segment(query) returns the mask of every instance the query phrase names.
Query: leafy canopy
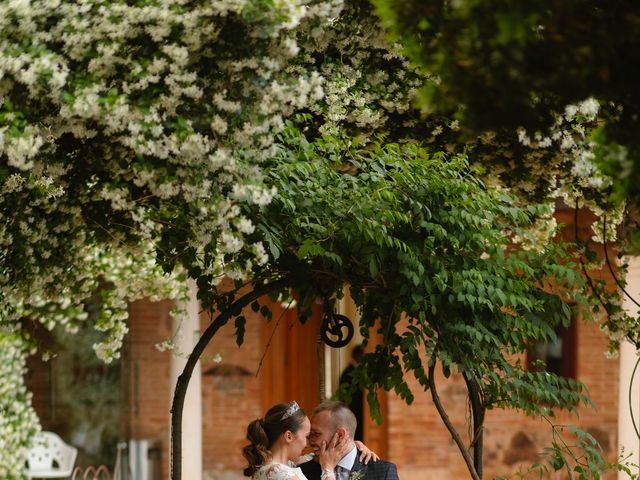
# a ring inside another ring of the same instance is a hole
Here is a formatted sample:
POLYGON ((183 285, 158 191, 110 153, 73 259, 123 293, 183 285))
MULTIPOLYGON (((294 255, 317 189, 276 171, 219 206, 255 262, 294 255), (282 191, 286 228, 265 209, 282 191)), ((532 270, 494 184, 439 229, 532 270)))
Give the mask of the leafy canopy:
MULTIPOLYGON (((445 373, 466 372, 481 381, 487 408, 494 406, 517 408, 531 414, 548 414, 550 406, 575 409, 577 402, 589 402, 579 383, 544 373, 529 372, 512 358, 533 342, 555 339, 555 326, 567 326, 574 312, 569 300, 584 302, 582 283, 564 246, 553 242, 535 250, 525 243, 512 247, 515 239, 524 239, 533 219, 548 207, 532 205, 521 210, 511 195, 486 186, 471 174, 465 155, 449 156, 417 144, 376 143, 364 146, 351 139, 322 136, 311 142, 291 123, 281 136, 281 147, 270 164, 268 180, 281 193, 267 206, 247 214, 256 220, 256 232, 269 248, 273 260, 268 266, 270 273, 295 278, 303 319, 314 300, 321 297, 329 310, 346 284, 362 315, 361 326, 365 339, 375 330, 383 337, 373 354, 366 355, 352 388, 393 389, 410 403, 413 397, 404 374, 412 373, 427 390, 428 386, 427 368, 439 359, 445 373)), ((375 393, 369 399, 376 406, 375 393)))
MULTIPOLYGON (((395 388, 408 401, 413 397, 401 372, 412 371, 424 385, 437 356, 446 372, 461 371, 482 380, 487 405, 512 406, 536 414, 536 399, 571 408, 581 386, 525 372, 505 355, 521 351, 529 341, 553 337, 553 328, 570 316, 562 291, 579 283, 561 246, 547 245, 541 250, 508 247, 515 239, 527 239, 534 218, 551 216, 545 207, 520 207, 517 198, 485 185, 470 172, 465 153, 473 159, 473 170, 489 181, 504 182, 505 172, 532 159, 545 159, 544 184, 520 188, 538 198, 549 194, 556 172, 577 165, 583 182, 592 170, 584 148, 585 130, 579 121, 550 138, 535 138, 526 146, 512 130, 461 143, 454 118, 431 117, 424 121, 412 106, 417 90, 434 79, 412 68, 385 36, 367 1, 232 0, 215 2, 174 0, 125 2, 36 0, 0 4, 0 301, 0 319, 9 329, 20 328, 23 318, 38 319, 51 328, 61 324, 72 331, 87 318, 109 333, 97 353, 108 359, 116 355, 126 331, 126 301, 146 294, 178 297, 183 271, 197 279, 204 305, 231 306, 234 293, 212 288, 224 273, 242 283, 244 274, 254 286, 280 278, 301 289, 302 313, 320 296, 330 308, 346 283, 363 312, 363 326, 375 325, 385 340, 360 374, 361 385, 395 388), (102 312, 97 318, 88 318, 94 301, 102 312), (548 294, 551 283, 560 289, 548 294)), ((17 423, 2 433, 20 445, 36 426, 17 423)), ((537 179, 541 169, 516 169, 523 180, 537 179)), ((11 360, 15 371, 21 371, 25 350, 11 360)), ((235 323, 241 342, 245 324, 238 315, 235 323)), ((0 450, 0 460, 12 453, 0 450)))
POLYGON ((640 188, 636 180, 640 172, 640 144, 638 140, 640 92, 634 79, 640 42, 640 31, 637 27, 640 9, 637 3, 624 0, 609 2, 545 0, 497 2, 478 0, 410 0, 399 2, 391 0, 372 0, 393 36, 403 45, 406 55, 437 81, 427 83, 422 87, 420 105, 427 110, 457 116, 466 132, 512 130, 522 127, 531 132, 541 132, 544 137, 560 116, 575 113, 575 105, 590 98, 600 103, 600 123, 588 138, 598 146, 593 151, 600 170, 613 179, 606 202, 628 201, 632 205, 627 220, 632 226, 633 240, 638 234, 638 207, 640 203, 640 188))

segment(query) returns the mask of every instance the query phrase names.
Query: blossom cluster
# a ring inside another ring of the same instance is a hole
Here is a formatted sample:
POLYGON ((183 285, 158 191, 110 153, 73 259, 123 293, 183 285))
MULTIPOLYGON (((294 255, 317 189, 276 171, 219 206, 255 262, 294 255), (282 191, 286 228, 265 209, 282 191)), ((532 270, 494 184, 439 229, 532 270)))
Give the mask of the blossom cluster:
POLYGON ((321 28, 302 28, 298 35, 298 42, 302 49, 297 71, 302 72, 315 69, 322 75, 324 96, 309 106, 320 134, 340 136, 346 134, 361 142, 369 142, 382 135, 387 135, 389 139, 420 139, 420 135, 415 135, 414 126, 422 122, 419 112, 412 107, 416 94, 425 79, 401 54, 400 46, 389 42, 386 33, 369 4, 361 2, 346 2, 341 11, 321 28))
MULTIPOLYGON (((640 344, 640 321, 638 316, 631 315, 624 309, 622 295, 608 295, 606 299, 607 316, 600 325, 600 329, 606 334, 609 340, 608 351, 604 354, 610 358, 618 357, 620 346, 624 342, 630 342, 636 345, 640 344)), ((636 353, 640 356, 640 350, 636 353)))
MULTIPOLYGON (((295 30, 321 25, 338 12, 342 1, 257 0, 112 2, 100 0, 18 0, 0 3, 0 324, 9 328, 26 318, 74 333, 81 322, 92 322, 105 336, 93 347, 104 361, 116 357, 126 331, 127 302, 146 295, 180 300, 186 275, 207 277, 212 282, 226 274, 238 277, 267 261, 266 251, 255 234, 255 224, 240 211, 243 203, 266 205, 276 192, 263 186, 260 163, 273 152, 275 135, 289 115, 324 96, 321 76, 312 70, 292 74, 290 68, 299 52, 295 30)), ((22 408, 29 409, 26 396, 22 408)))
MULTIPOLYGON (((116 357, 126 332, 127 302, 146 295, 179 300, 186 294, 184 279, 190 275, 214 284, 225 275, 237 280, 266 266, 269 259, 254 218, 248 217, 246 205, 260 213, 278 192, 265 184, 263 167, 278 149, 277 138, 286 122, 297 118, 310 138, 331 134, 364 144, 380 139, 427 144, 431 149, 451 153, 469 152, 472 167, 489 184, 506 185, 526 201, 561 196, 597 204, 609 181, 596 169, 587 131, 595 120, 599 106, 591 99, 565 109, 549 132, 488 132, 476 139, 461 141, 456 120, 424 115, 413 106, 421 85, 436 80, 411 66, 397 45, 391 44, 368 2, 333 0, 179 0, 124 2, 101 0, 11 0, 0 5, 0 324, 10 326, 27 317, 73 333, 82 322, 92 322, 105 338, 93 347, 106 362, 116 357)), ((551 214, 540 214, 526 243, 544 245, 556 229, 551 214)))
POLYGON ((567 106, 566 113, 557 115, 555 123, 545 132, 538 131, 531 133, 521 128, 514 132, 486 132, 480 136, 474 146, 473 156, 486 166, 485 176, 489 182, 508 186, 515 192, 527 200, 538 200, 564 196, 567 200, 574 197, 584 198, 597 191, 604 190, 610 182, 595 166, 588 136, 590 129, 595 125, 599 104, 593 99, 588 99, 579 104, 567 106))
MULTIPOLYGON (((320 76, 311 71, 293 77, 284 70, 298 48, 289 31, 304 19, 310 24, 321 15, 335 12, 304 8, 300 1, 275 2, 265 11, 257 9, 270 3, 245 1, 198 2, 186 8, 182 1, 130 5, 118 2, 9 2, 1 7, 3 37, 0 46, 0 97, 0 151, 12 173, 25 176, 46 176, 66 193, 61 210, 81 205, 94 205, 97 212, 72 212, 108 231, 122 225, 114 234, 116 240, 151 238, 165 233, 173 215, 189 210, 189 222, 178 226, 183 236, 200 246, 217 242, 215 232, 231 232, 243 247, 245 233, 236 227, 249 221, 238 218, 237 201, 268 202, 269 192, 261 192, 259 161, 271 152, 272 140, 285 115, 323 96, 320 76), (239 188, 253 192, 241 200, 234 194, 239 188)), ((193 262, 217 275, 223 274, 219 263, 202 264, 203 251, 197 249, 193 262)), ((74 230, 74 225, 58 225, 57 229, 74 230)))
MULTIPOLYGON (((310 106, 312 117, 303 129, 316 128, 319 134, 342 135, 365 143, 382 136, 389 141, 428 143, 435 149, 453 154, 467 152, 473 170, 490 186, 515 193, 524 203, 544 202, 547 207, 536 210, 529 228, 513 239, 526 248, 538 249, 547 245, 558 232, 554 213, 556 200, 561 199, 568 205, 589 208, 598 218, 592 225, 594 242, 602 242, 605 237, 603 218, 607 223, 606 238, 609 243, 615 240, 617 228, 623 220, 624 205, 610 203, 607 192, 612 182, 596 165, 592 133, 598 125, 599 103, 592 98, 570 105, 556 115, 554 124, 546 131, 528 132, 524 130, 487 132, 476 138, 460 138, 458 121, 423 114, 414 108, 417 92, 425 83, 439 80, 411 66, 403 56, 399 46, 390 43, 378 20, 368 7, 358 2, 347 2, 340 15, 320 29, 302 30, 298 37, 303 61, 296 72, 315 67, 322 74, 325 96, 310 106)), ((630 335, 637 330, 637 320, 612 313, 605 321, 609 332, 617 331, 611 338, 611 349, 616 350, 620 335, 630 335)), ((614 301, 619 292, 607 292, 606 296, 614 301)))
POLYGON ((14 478, 21 478, 24 465, 24 458, 21 454, 31 438, 38 432, 40 428, 37 416, 31 405, 32 394, 27 390, 23 382, 23 377, 26 373, 26 357, 28 353, 28 348, 20 332, 10 328, 0 327, 0 477, 5 479, 14 478))
MULTIPOLYGON (((3 3, 0 9, 0 155, 7 168, 0 178, 1 295, 9 299, 3 313, 4 322, 48 303, 50 298, 69 298, 69 285, 88 293, 96 284, 87 273, 85 257, 93 245, 107 244, 110 254, 122 245, 148 244, 162 253, 162 264, 180 264, 215 277, 231 272, 237 275, 267 260, 262 244, 245 240, 255 231, 251 221, 240 214, 239 203, 267 204, 275 192, 261 187, 260 161, 272 152, 273 137, 289 113, 323 97, 322 79, 314 70, 292 75, 286 69, 299 50, 293 30, 303 22, 309 28, 338 12, 341 1, 307 5, 298 1, 258 2, 238 0, 211 3, 174 1, 130 4, 82 0, 73 2, 43 1, 3 3), (235 253, 244 253, 242 261, 233 261, 235 253), (210 249, 229 255, 208 255, 210 249)), ((83 316, 70 310, 82 306, 62 304, 57 317, 49 316, 51 324, 83 316)))

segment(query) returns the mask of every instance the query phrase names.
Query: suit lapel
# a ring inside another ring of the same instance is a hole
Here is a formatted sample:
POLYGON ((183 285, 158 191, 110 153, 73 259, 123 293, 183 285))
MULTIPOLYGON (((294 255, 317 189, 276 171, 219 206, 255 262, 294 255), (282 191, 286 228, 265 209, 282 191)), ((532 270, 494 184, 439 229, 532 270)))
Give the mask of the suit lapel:
POLYGON ((367 469, 367 465, 362 464, 359 459, 361 453, 362 452, 358 451, 349 477, 352 478, 352 475, 357 472, 361 472, 361 473, 357 478, 363 479, 366 478, 367 469))

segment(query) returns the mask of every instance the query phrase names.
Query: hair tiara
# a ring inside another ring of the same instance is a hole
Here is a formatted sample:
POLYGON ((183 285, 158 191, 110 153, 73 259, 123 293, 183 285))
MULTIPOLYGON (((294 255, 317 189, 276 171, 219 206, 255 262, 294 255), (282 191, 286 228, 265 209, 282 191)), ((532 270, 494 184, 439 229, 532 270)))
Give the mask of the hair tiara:
POLYGON ((296 401, 292 401, 284 412, 281 417, 281 420, 284 420, 294 415, 300 408, 296 401))

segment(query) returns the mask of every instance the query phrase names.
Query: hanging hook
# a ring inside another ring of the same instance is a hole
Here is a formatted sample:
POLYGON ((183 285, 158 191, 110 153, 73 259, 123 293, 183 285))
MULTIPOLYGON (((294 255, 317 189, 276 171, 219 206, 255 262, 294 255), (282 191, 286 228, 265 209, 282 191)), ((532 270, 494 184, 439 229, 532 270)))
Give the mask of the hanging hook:
POLYGON ((343 315, 335 313, 330 313, 325 315, 321 328, 320 335, 324 343, 334 348, 340 348, 346 346, 350 342, 354 335, 354 327, 349 318, 343 315))

